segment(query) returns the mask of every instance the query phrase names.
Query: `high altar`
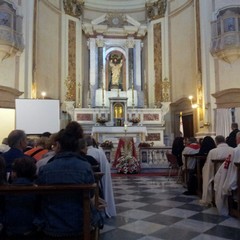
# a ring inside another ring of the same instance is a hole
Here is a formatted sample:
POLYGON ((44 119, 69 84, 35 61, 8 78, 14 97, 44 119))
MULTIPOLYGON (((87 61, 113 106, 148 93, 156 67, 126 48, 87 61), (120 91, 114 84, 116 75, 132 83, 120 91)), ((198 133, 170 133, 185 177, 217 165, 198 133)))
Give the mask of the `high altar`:
POLYGON ((117 145, 119 138, 124 136, 133 137, 136 144, 144 141, 154 143, 155 146, 164 146, 165 115, 169 112, 169 98, 170 94, 169 83, 167 79, 163 80, 167 83, 162 83, 162 92, 156 91, 157 84, 153 85, 154 90, 160 97, 155 96, 155 104, 152 103, 152 96, 148 95, 150 84, 146 85, 146 70, 143 66, 142 48, 143 44, 142 40, 137 38, 131 37, 115 39, 99 37, 90 38, 88 43, 90 54, 89 84, 87 88, 79 87, 80 95, 84 90, 88 90, 87 99, 83 100, 88 102, 88 108, 81 108, 81 102, 79 108, 74 107, 73 102, 66 102, 66 110, 71 115, 72 119, 77 121, 83 126, 85 133, 93 135, 99 143, 109 140, 117 145))

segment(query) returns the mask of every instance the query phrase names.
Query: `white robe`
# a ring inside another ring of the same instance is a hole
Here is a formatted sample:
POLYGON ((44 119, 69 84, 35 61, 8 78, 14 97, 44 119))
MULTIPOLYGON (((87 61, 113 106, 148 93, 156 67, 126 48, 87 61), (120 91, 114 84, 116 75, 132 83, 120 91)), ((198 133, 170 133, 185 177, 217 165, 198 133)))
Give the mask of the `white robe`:
POLYGON ((234 162, 240 162, 240 145, 238 145, 234 150, 231 158, 230 161, 228 168, 227 169, 225 163, 223 163, 217 172, 214 178, 214 188, 215 192, 216 206, 218 210, 218 214, 226 216, 229 214, 228 207, 228 195, 231 194, 231 191, 236 189, 237 187, 237 168, 234 164, 234 162))
POLYGON ((114 196, 113 192, 112 183, 111 172, 110 165, 103 150, 100 148, 98 149, 91 146, 89 146, 88 149, 87 154, 92 156, 93 157, 98 161, 100 165, 100 169, 104 174, 102 178, 102 182, 104 199, 106 201, 107 205, 105 209, 105 212, 108 217, 116 216, 116 210, 114 196))
POLYGON ((202 170, 202 178, 203 182, 202 187, 202 197, 201 202, 205 204, 210 204, 212 199, 212 191, 211 184, 214 178, 214 165, 211 160, 212 159, 224 159, 228 157, 230 153, 232 156, 233 148, 228 146, 226 143, 222 143, 217 145, 217 148, 212 149, 208 154, 207 158, 202 170))

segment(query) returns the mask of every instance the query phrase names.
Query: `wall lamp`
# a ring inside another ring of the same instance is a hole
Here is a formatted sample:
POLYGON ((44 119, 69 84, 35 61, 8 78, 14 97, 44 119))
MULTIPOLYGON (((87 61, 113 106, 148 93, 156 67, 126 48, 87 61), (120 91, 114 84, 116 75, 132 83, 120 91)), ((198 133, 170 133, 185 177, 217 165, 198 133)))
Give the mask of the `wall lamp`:
POLYGON ((197 103, 194 103, 193 100, 193 96, 191 95, 188 97, 191 103, 191 107, 194 109, 198 108, 199 107, 201 106, 197 103))

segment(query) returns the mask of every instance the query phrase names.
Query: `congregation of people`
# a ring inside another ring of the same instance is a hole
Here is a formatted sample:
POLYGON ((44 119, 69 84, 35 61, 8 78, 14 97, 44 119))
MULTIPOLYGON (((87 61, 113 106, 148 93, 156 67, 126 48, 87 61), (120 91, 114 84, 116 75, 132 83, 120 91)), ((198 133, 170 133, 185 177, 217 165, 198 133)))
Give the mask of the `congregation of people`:
MULTIPOLYGON (((110 164, 101 148, 97 146, 93 138, 85 135, 80 124, 72 120, 65 128, 56 133, 44 133, 36 139, 32 138, 28 139, 26 133, 21 130, 13 130, 0 146, 0 185, 24 186, 43 185, 78 184, 92 184, 96 182, 93 172, 99 172, 104 173, 99 185, 101 194, 99 200, 102 204, 103 208, 99 210, 94 205, 94 201, 91 207, 92 211, 91 223, 93 228, 96 224, 99 228, 103 227, 104 222, 104 218, 109 218, 116 215, 116 211, 113 193, 110 168, 110 164)), ((81 195, 74 193, 69 193, 67 197, 63 194, 49 195, 40 197, 34 194, 24 194, 20 196, 0 196, 0 236, 17 237, 29 237, 43 235, 53 237, 71 237, 78 236, 82 233, 83 219, 82 201, 81 195)), ((90 198, 94 199, 94 192, 90 198)))
POLYGON ((188 178, 185 181, 187 190, 182 194, 189 195, 197 195, 198 181, 197 174, 197 162, 198 156, 203 156, 199 160, 201 175, 201 190, 200 188, 201 197, 199 204, 206 206, 215 205, 220 215, 229 215, 228 202, 228 196, 231 195, 231 191, 237 189, 237 167, 233 164, 236 162, 240 162, 240 131, 237 123, 232 123, 231 128, 232 130, 229 136, 225 137, 221 135, 217 135, 214 140, 211 136, 207 136, 202 139, 198 140, 196 138, 192 137, 186 139, 183 137, 175 137, 172 147, 172 153, 175 157, 183 177, 187 175, 184 174, 186 170, 188 178), (214 164, 219 160, 222 164, 216 168, 217 172, 214 172, 214 164), (187 157, 186 165, 184 164, 186 159, 187 157))

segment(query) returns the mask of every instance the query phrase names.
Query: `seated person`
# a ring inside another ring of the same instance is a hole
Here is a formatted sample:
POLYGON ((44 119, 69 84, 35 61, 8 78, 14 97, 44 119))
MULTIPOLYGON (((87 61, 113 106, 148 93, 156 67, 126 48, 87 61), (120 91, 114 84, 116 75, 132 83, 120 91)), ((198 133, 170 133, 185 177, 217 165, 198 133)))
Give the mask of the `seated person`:
POLYGON ((224 136, 219 135, 215 137, 216 147, 217 145, 217 147, 209 151, 208 155, 202 170, 202 178, 203 182, 202 189, 202 198, 200 201, 201 204, 206 205, 211 204, 212 198, 212 190, 211 185, 214 178, 214 165, 211 160, 214 159, 224 159, 228 157, 230 155, 232 155, 233 149, 234 148, 230 147, 226 144, 224 136))
POLYGON ((86 139, 82 138, 84 139, 79 139, 79 145, 77 153, 79 153, 82 158, 85 159, 86 159, 86 161, 90 163, 93 168, 93 171, 98 172, 100 172, 100 167, 98 162, 95 158, 90 155, 87 155, 88 148, 87 145, 86 139))
MULTIPOLYGON (((58 151, 54 158, 54 160, 43 166, 39 170, 38 178, 36 182, 41 185, 45 185, 52 184, 50 185, 69 184, 91 184, 95 182, 93 172, 90 164, 84 160, 77 154, 78 144, 79 138, 82 138, 82 128, 77 122, 72 123, 71 121, 67 127, 59 132, 55 139, 58 146, 58 151)), ((63 237, 67 238, 79 236, 82 233, 83 221, 82 196, 75 192, 67 195, 63 194, 50 195, 42 197, 41 212, 41 217, 39 220, 40 226, 42 226, 42 231, 47 235, 53 237, 63 237)), ((100 216, 95 210, 92 216, 92 226, 97 226, 100 222, 100 216)))
POLYGON ((36 140, 36 146, 31 149, 27 151, 25 151, 25 154, 32 157, 37 161, 38 161, 42 158, 44 157, 42 156, 48 152, 48 150, 46 146, 48 138, 46 137, 40 137, 40 138, 36 140))
POLYGON ((192 137, 191 136, 188 140, 186 145, 182 152, 183 156, 183 162, 185 162, 185 154, 190 155, 194 155, 189 157, 188 156, 187 165, 187 169, 185 169, 185 164, 183 165, 183 169, 184 171, 188 171, 188 179, 185 179, 185 182, 186 180, 188 190, 183 193, 183 194, 188 195, 194 195, 196 194, 197 184, 197 179, 195 175, 196 173, 196 158, 193 156, 199 152, 200 146, 196 138, 192 137))
MULTIPOLYGON (((35 229, 34 222, 36 215, 37 198, 35 194, 23 194, 18 196, 14 195, 5 196, 4 201, 4 209, 3 213, 4 217, 3 225, 4 227, 4 231, 7 236, 20 236, 18 237, 32 235, 35 233, 35 229)), ((36 175, 36 167, 33 159, 26 157, 16 159, 13 163, 12 168, 12 185, 19 186, 23 186, 32 185, 36 175)))

